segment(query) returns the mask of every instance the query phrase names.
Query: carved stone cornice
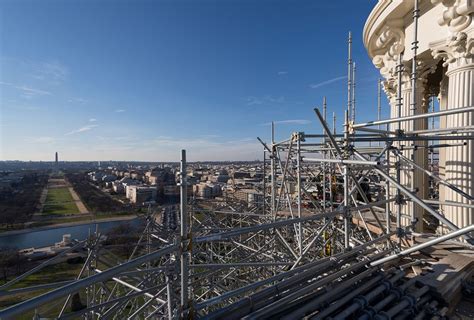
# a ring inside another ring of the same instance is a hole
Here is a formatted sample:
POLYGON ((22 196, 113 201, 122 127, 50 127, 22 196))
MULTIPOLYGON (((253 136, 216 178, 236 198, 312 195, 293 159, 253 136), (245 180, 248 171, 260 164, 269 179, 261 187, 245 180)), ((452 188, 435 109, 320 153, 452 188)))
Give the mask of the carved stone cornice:
MULTIPOLYGON (((422 82, 424 86, 427 81, 428 75, 435 72, 437 68, 437 66, 439 59, 436 58, 436 59, 432 61, 422 60, 418 60, 417 62, 416 73, 417 80, 422 82)), ((411 62, 405 62, 404 65, 404 69, 406 76, 407 74, 410 80, 406 80, 411 82, 411 74, 412 66, 411 62)), ((403 77, 402 80, 403 82, 403 77)))
POLYGON ((466 34, 465 32, 459 32, 449 37, 446 41, 445 44, 433 50, 432 54, 435 59, 440 59, 440 58, 444 60, 443 67, 456 62, 461 59, 467 60, 468 59, 473 58, 474 48, 474 39, 466 34))
POLYGON ((380 73, 387 79, 394 76, 399 55, 404 51, 405 33, 401 26, 394 25, 399 23, 393 23, 390 25, 388 24, 383 27, 375 43, 375 47, 377 53, 372 60, 375 66, 380 69, 380 73))
POLYGON ((389 100, 391 105, 394 105, 397 94, 397 79, 393 77, 389 78, 387 78, 387 79, 383 81, 383 89, 389 100))
POLYGON ((438 20, 438 24, 441 26, 447 26, 452 33, 456 33, 462 31, 468 27, 472 23, 472 18, 471 14, 474 13, 474 0, 430 0, 433 5, 442 4, 445 8, 441 16, 438 20))
MULTIPOLYGON (((428 64, 425 60, 421 60, 417 62, 416 83, 418 90, 417 91, 418 94, 426 94, 428 91, 426 87, 428 80, 428 74, 435 72, 437 67, 437 61, 430 61, 428 64)), ((385 92, 390 101, 396 101, 397 92, 398 84, 398 74, 394 73, 391 77, 387 78, 383 83, 385 92)), ((402 92, 410 91, 412 83, 411 76, 411 63, 405 61, 403 64, 403 69, 401 75, 402 88, 402 92)))

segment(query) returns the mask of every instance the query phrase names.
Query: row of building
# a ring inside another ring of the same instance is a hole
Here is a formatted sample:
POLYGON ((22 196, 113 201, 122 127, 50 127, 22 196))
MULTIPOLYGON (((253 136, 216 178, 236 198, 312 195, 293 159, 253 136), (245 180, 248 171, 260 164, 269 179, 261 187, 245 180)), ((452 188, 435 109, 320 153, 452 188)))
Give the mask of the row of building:
MULTIPOLYGON (((139 204, 175 200, 179 199, 179 188, 177 184, 179 177, 178 167, 170 165, 160 167, 133 169, 106 168, 88 173, 90 180, 108 190, 111 194, 122 195, 132 203, 139 204)), ((263 172, 259 166, 244 165, 237 167, 230 163, 223 165, 189 164, 187 173, 188 183, 191 187, 187 190, 192 191, 192 196, 199 199, 209 199, 224 196, 231 196, 243 201, 255 202, 261 192, 257 191, 263 180, 263 172)))

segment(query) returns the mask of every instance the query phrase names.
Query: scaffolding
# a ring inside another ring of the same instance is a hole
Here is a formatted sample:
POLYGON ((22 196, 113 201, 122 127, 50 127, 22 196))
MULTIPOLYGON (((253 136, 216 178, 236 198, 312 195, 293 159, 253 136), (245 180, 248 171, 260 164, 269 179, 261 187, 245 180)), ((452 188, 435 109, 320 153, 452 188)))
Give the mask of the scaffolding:
MULTIPOLYGON (((413 129, 413 121, 426 121, 455 114, 474 112, 474 106, 419 114, 412 114, 381 120, 380 80, 378 84, 377 121, 355 123, 355 67, 351 55, 351 34, 349 36, 348 83, 348 100, 342 132, 337 134, 334 114, 332 129, 328 123, 326 98, 322 110, 314 108, 315 116, 324 131, 317 133, 295 132, 284 141, 275 141, 275 127, 272 123, 270 143, 259 138, 263 151, 263 178, 260 188, 264 201, 255 205, 242 205, 231 200, 203 205, 188 196, 186 151, 182 150, 179 176, 180 206, 167 206, 160 212, 147 212, 143 230, 128 259, 119 259, 103 244, 99 230, 67 251, 83 250, 87 258, 76 280, 23 288, 13 288, 23 279, 55 262, 57 256, 0 287, 0 295, 6 296, 21 293, 40 292, 37 296, 1 310, 0 319, 9 319, 36 310, 35 317, 46 315, 62 319, 82 318, 87 319, 178 319, 202 318, 206 319, 325 318, 344 319, 356 315, 361 319, 389 319, 406 314, 407 309, 420 319, 425 315, 443 315, 447 311, 426 287, 406 277, 407 268, 424 262, 410 257, 413 253, 445 241, 472 249, 474 226, 460 228, 446 218, 438 206, 443 205, 474 207, 468 204, 439 201, 436 197, 420 198, 415 191, 402 183, 402 173, 419 172, 432 180, 433 190, 441 185, 454 191, 461 197, 473 201, 474 197, 433 172, 433 155, 430 168, 421 166, 405 154, 420 149, 429 150, 433 154, 439 149, 462 145, 474 138, 473 127, 420 130, 413 129), (451 230, 416 246, 411 239, 420 223, 434 224, 451 230), (402 209, 408 203, 423 209, 422 222, 414 213, 408 214, 402 209), (75 299, 81 301, 82 307, 71 311, 71 302, 75 299)), ((414 58, 411 78, 416 80, 416 62, 414 58)), ((419 13, 416 5, 413 16, 416 23, 419 13)), ((412 48, 416 58, 416 32, 412 48)), ((403 97, 398 89, 398 109, 403 97)), ((399 76, 403 67, 400 56, 399 76)), ((412 111, 416 106, 416 100, 412 100, 412 111)))
MULTIPOLYGON (((104 318, 205 318, 209 319, 266 318, 277 316, 289 319, 313 313, 317 319, 329 314, 344 313, 339 317, 344 318, 362 308, 357 304, 343 309, 344 301, 350 304, 348 289, 357 287, 354 297, 368 290, 386 291, 379 284, 381 280, 404 292, 409 288, 417 294, 416 304, 424 297, 425 303, 439 303, 427 297, 427 289, 407 280, 403 271, 385 267, 386 263, 428 246, 451 239, 472 243, 474 226, 458 228, 431 205, 441 203, 436 200, 421 199, 399 182, 400 174, 393 175, 393 167, 419 170, 441 184, 472 200, 472 196, 405 157, 395 143, 402 141, 446 141, 437 145, 430 144, 430 148, 447 148, 474 138, 472 128, 450 129, 448 134, 442 129, 419 131, 390 131, 390 124, 474 111, 474 107, 470 107, 356 124, 346 114, 343 132, 338 134, 327 125, 325 102, 323 113, 316 107, 315 114, 323 129, 322 133, 295 132, 288 139, 268 144, 261 140, 266 160, 262 191, 264 195, 264 203, 246 208, 229 202, 203 207, 187 196, 186 154, 183 149, 180 171, 181 205, 167 207, 161 212, 149 212, 144 218, 144 229, 129 258, 125 262, 115 257, 101 241, 101 235, 98 230, 85 241, 79 242, 68 251, 85 250, 87 258, 76 280, 18 289, 11 287, 26 277, 53 263, 56 257, 0 287, 0 294, 5 295, 54 289, 43 294, 0 311, 0 318, 9 319, 36 308, 38 316, 59 309, 56 317, 62 319, 82 317, 87 319, 104 318), (452 229, 450 233, 404 251, 417 221, 402 218, 401 203, 414 202, 446 227, 452 229), (74 294, 84 301, 82 309, 67 312, 74 294), (333 299, 339 308, 326 304, 333 299), (338 289, 327 293, 331 286, 338 289)), ((375 295, 367 297, 379 305, 379 311, 396 315, 403 307, 376 300, 375 295)))

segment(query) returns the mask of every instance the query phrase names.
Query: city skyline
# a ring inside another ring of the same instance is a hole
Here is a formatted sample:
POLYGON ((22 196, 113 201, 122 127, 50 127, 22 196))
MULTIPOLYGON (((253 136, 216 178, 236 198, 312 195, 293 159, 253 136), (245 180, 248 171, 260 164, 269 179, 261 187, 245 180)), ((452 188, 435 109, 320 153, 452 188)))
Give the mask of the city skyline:
MULTIPOLYGON (((2 15, 2 39, 0 85, 1 160, 49 160, 56 150, 61 150, 61 159, 67 161, 123 160, 152 161, 178 161, 180 149, 188 149, 189 161, 236 160, 254 160, 262 157, 262 149, 255 137, 269 140, 271 120, 276 122, 277 138, 287 137, 292 131, 320 132, 312 108, 322 103, 323 95, 328 98, 328 114, 337 113, 339 130, 346 103, 347 33, 351 30, 353 34, 354 59, 357 63, 357 103, 359 120, 372 119, 376 111, 376 87, 379 74, 372 64, 362 43, 362 30, 367 14, 376 1, 355 5, 351 0, 334 3, 304 1, 297 8, 289 1, 228 1, 224 2, 158 1, 113 1, 77 1, 65 3, 58 1, 5 1, 0 4, 2 15), (332 19, 323 12, 337 12, 338 19, 332 19)), ((384 97, 383 113, 387 116, 388 112, 384 97)))

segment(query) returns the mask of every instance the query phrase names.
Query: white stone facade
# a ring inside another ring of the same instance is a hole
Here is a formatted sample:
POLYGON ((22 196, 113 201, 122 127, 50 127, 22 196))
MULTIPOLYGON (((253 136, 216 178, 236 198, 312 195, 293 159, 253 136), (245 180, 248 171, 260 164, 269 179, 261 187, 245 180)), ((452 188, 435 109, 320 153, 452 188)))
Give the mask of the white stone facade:
MULTIPOLYGON (((391 116, 395 117, 427 112, 427 108, 430 97, 436 96, 439 100, 441 110, 446 110, 463 107, 474 106, 474 25, 472 21, 474 0, 419 0, 418 45, 416 60, 416 109, 411 106, 411 69, 413 56, 412 47, 414 28, 413 16, 414 0, 380 0, 371 13, 366 22, 363 38, 368 53, 384 78, 384 86, 391 105, 391 116), (405 68, 402 77, 401 95, 403 99, 399 108, 397 104, 398 78, 397 72, 400 57, 405 68)), ((469 195, 474 195, 474 142, 468 139, 467 145, 440 149, 440 177, 453 184, 469 195)), ((460 227, 474 224, 474 208, 444 205, 440 209, 447 219, 460 227)), ((418 197, 427 198, 428 185, 426 176, 420 171, 404 171, 400 180, 402 184, 415 190, 418 197)), ((440 128, 453 128, 474 126, 474 113, 461 113, 440 117, 440 128)), ((401 207, 403 213, 419 220, 416 226, 416 230, 423 231, 422 220, 425 214, 419 206, 409 202, 401 207)), ((446 187, 440 186, 440 201, 455 202, 472 205, 473 202, 446 187)), ((428 157, 426 149, 403 151, 403 155, 414 160, 417 164, 427 169, 428 157)), ((399 128, 407 131, 427 129, 427 119, 403 123, 399 128)), ((392 124, 391 130, 399 129, 398 124, 392 124)), ((460 143, 449 140, 445 143, 460 143)), ((418 146, 427 142, 416 142, 418 146)), ((441 232, 448 231, 441 226, 441 232)), ((396 148, 403 143, 395 143, 396 148)))

